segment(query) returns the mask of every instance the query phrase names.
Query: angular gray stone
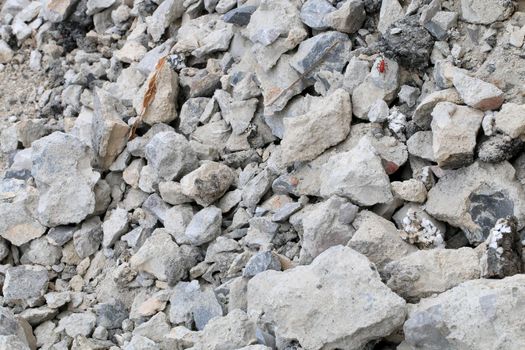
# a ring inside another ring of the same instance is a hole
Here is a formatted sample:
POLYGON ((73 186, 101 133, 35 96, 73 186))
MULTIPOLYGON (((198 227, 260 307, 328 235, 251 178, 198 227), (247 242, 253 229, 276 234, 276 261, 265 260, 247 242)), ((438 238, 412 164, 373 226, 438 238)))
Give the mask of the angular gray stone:
POLYGON ((46 237, 41 237, 31 241, 26 249, 23 250, 23 254, 19 261, 23 264, 36 264, 46 266, 51 266, 57 264, 62 256, 62 249, 49 243, 46 237))
POLYGON ((105 247, 109 247, 115 243, 122 235, 128 231, 129 223, 128 212, 121 208, 116 208, 111 212, 111 216, 102 224, 103 236, 103 240, 102 245, 105 247))
POLYGON ((148 161, 148 165, 152 166, 155 170, 160 178, 169 181, 178 178, 195 169, 198 163, 196 155, 185 137, 172 131, 165 131, 157 134, 151 138, 145 148, 145 154, 148 161))
POLYGON ((385 266, 390 262, 398 259, 417 251, 417 248, 403 241, 400 236, 399 232, 393 223, 370 211, 364 211, 360 212, 353 222, 353 226, 357 229, 348 243, 349 247, 364 255, 373 263, 377 266, 379 272, 383 277, 385 266))
POLYGON ((264 251, 256 254, 248 261, 243 271, 243 277, 252 277, 264 271, 269 270, 274 270, 281 271, 281 264, 279 258, 270 251, 264 251))
POLYGON ((128 318, 128 312, 126 306, 122 301, 113 299, 109 302, 97 304, 94 309, 96 313, 96 324, 109 330, 113 329, 117 329, 122 327, 122 322, 128 318))
POLYGON ((149 237, 136 253, 129 260, 131 268, 139 272, 146 272, 154 276, 159 280, 163 281, 167 281, 166 269, 170 260, 179 254, 179 247, 172 239, 170 234, 166 232, 160 232, 149 237))
POLYGON ((202 330, 211 319, 218 316, 222 316, 222 309, 212 289, 208 287, 202 287, 196 279, 191 282, 181 282, 176 285, 173 293, 170 299, 170 311, 169 309, 170 322, 175 325, 180 324, 184 324, 189 328, 193 323, 198 330, 202 330))
POLYGON ((337 245, 343 245, 347 244, 354 232, 351 224, 357 212, 358 208, 347 200, 341 197, 333 196, 324 201, 313 205, 308 205, 301 211, 291 217, 290 221, 298 232, 302 233, 301 244, 301 249, 299 257, 299 263, 304 264, 311 263, 314 258, 330 247, 337 245))
POLYGON ((101 89, 96 89, 93 96, 95 110, 94 110, 92 126, 92 144, 94 148, 95 154, 98 158, 98 165, 103 169, 108 169, 125 147, 127 142, 130 128, 122 119, 118 109, 119 105, 122 111, 124 107, 113 97, 105 91, 101 89))
POLYGON ((290 64, 295 70, 309 78, 313 76, 320 71, 326 71, 342 73, 344 67, 350 58, 350 53, 352 46, 351 42, 345 34, 334 31, 329 32, 324 32, 306 40, 301 43, 297 51, 292 57, 290 64))
POLYGON ((87 220, 74 232, 73 237, 73 241, 76 252, 81 259, 88 257, 96 253, 99 247, 102 242, 103 236, 102 227, 102 223, 99 217, 96 216, 87 220))
POLYGON ((252 15, 249 23, 244 30, 244 34, 253 44, 252 51, 258 64, 266 71, 273 67, 279 59, 282 54, 296 47, 307 36, 307 32, 299 16, 299 10, 292 2, 281 0, 263 0, 252 15), (268 18, 275 19, 269 23, 268 18))
POLYGON ((352 107, 349 94, 345 91, 341 89, 336 91, 331 95, 325 98, 319 98, 313 106, 311 110, 305 114, 292 118, 288 118, 284 119, 284 135, 281 144, 280 162, 284 165, 292 164, 293 162, 311 160, 317 157, 328 148, 344 140, 348 135, 352 118, 352 107))
POLYGON ((244 346, 255 343, 257 339, 256 336, 256 324, 248 316, 245 312, 238 309, 230 311, 226 316, 212 319, 203 330, 200 342, 196 344, 204 349, 245 349, 244 346))
MULTIPOLYGON (((40 237, 46 232, 46 228, 36 219, 34 213, 36 210, 38 199, 37 193, 34 188, 28 187, 27 189, 19 188, 13 188, 9 183, 4 180, 0 185, 0 196, 12 199, 9 201, 4 201, 0 202, 0 211, 3 215, 0 215, 0 235, 12 244, 16 246, 20 246, 36 238, 40 237)), ((18 187, 16 184, 14 187, 18 187)))
POLYGON ((248 316, 262 325, 266 325, 275 331, 276 343, 285 345, 286 341, 294 339, 306 349, 339 348, 353 350, 362 349, 367 343, 390 334, 405 321, 405 301, 389 290, 381 281, 377 272, 371 268, 370 263, 366 257, 347 247, 335 246, 322 253, 310 265, 296 267, 283 272, 267 271, 259 274, 251 279, 248 284, 248 316))
POLYGON ((58 332, 64 330, 67 335, 74 338, 79 335, 84 336, 89 336, 92 332, 95 327, 96 321, 96 317, 93 313, 89 312, 85 312, 81 313, 73 313, 61 319, 59 322, 57 329, 58 332))
POLYGON ((256 6, 244 5, 231 10, 224 14, 222 18, 226 23, 231 23, 240 26, 246 26, 250 21, 251 16, 257 8, 256 6))
POLYGON ((329 1, 325 0, 307 0, 301 7, 300 17, 304 24, 308 26, 313 29, 322 30, 326 29, 328 26, 326 15, 336 10, 336 9, 329 1))
POLYGON ((221 234, 222 212, 218 207, 210 206, 201 210, 195 214, 186 229, 185 235, 193 245, 199 246, 211 241, 221 234))
POLYGON ((184 176, 180 182, 183 194, 193 199, 200 205, 205 207, 213 203, 224 195, 234 181, 236 176, 235 172, 229 167, 223 164, 215 162, 207 161, 202 164, 199 168, 184 176))
POLYGON ((177 118, 177 100, 179 92, 179 78, 177 73, 172 69, 168 63, 164 63, 158 70, 151 72, 147 80, 139 90, 133 102, 133 105, 138 115, 143 115, 142 120, 149 125, 160 123, 169 123, 177 118), (148 91, 149 82, 155 75, 156 91, 152 100, 148 107, 143 112, 143 103, 145 95, 148 91))
POLYGON ((479 252, 471 248, 464 247, 457 249, 441 249, 421 250, 400 258, 386 265, 385 270, 385 275, 387 275, 387 285, 397 294, 412 302, 417 301, 421 298, 427 297, 433 294, 439 294, 460 284, 468 280, 478 279, 481 275, 480 256, 479 252))
POLYGON ((178 53, 187 53, 199 58, 201 58, 209 54, 227 50, 233 35, 233 25, 220 20, 219 14, 208 14, 188 21, 182 25, 177 34, 177 41, 172 50, 178 53))
POLYGON ((479 79, 471 77, 465 74, 457 72, 453 76, 452 81, 454 86, 457 90, 463 100, 468 106, 484 111, 498 109, 504 101, 503 91, 494 85, 479 79))
MULTIPOLYGON (((375 61, 371 69, 362 82, 353 89, 352 94, 352 104, 353 112, 357 117, 365 120, 371 107, 375 104, 378 99, 381 99, 388 103, 392 101, 396 97, 396 93, 399 87, 399 66, 397 62, 391 59, 384 57, 378 57, 375 61), (385 69, 381 73, 378 67, 384 60, 385 64, 385 69)), ((351 79, 354 77, 348 77, 351 79)))
POLYGON ((508 18, 512 13, 514 8, 512 4, 504 1, 492 0, 461 0, 461 17, 467 22, 477 24, 490 24, 496 21, 502 21, 508 18))
POLYGON ((389 201, 393 198, 390 187, 390 182, 388 176, 385 172, 381 160, 373 146, 366 138, 362 138, 356 147, 347 152, 340 153, 331 157, 323 168, 321 174, 320 195, 326 197, 336 195, 348 198, 352 201, 359 205, 370 206, 379 203, 385 203, 389 201))
POLYGON ((56 132, 32 143, 32 174, 40 194, 37 214, 41 223, 47 226, 55 226, 72 223, 78 223, 95 210, 95 195, 93 190, 100 176, 97 172, 93 171, 91 167, 92 155, 89 148, 76 137, 60 132, 56 132))
POLYGON ((525 134, 525 106, 512 103, 506 103, 502 105, 502 106, 500 111, 495 114, 495 128, 500 131, 508 135, 513 138, 517 138, 525 134))
POLYGON ((434 153, 434 157, 440 167, 447 168, 458 168, 472 163, 474 159, 474 149, 476 145, 476 137, 481 125, 483 117, 483 113, 474 109, 464 106, 459 106, 449 102, 440 102, 434 108, 432 115, 433 119, 431 124, 433 140, 432 138, 432 145, 434 153))
POLYGON ((361 0, 347 0, 339 7, 334 11, 326 15, 326 21, 329 26, 337 31, 349 34, 353 34, 359 30, 363 24, 366 18, 365 6, 365 2, 361 0))
POLYGON ((525 224, 525 193, 520 183, 515 179, 516 171, 507 161, 495 164, 476 162, 470 166, 453 171, 447 172, 429 192, 425 210, 436 219, 447 222, 451 225, 462 229, 471 244, 479 244, 485 240, 498 219, 513 215, 517 218, 519 231, 525 224))
POLYGON ((158 42, 165 31, 169 26, 174 21, 182 16, 184 12, 183 2, 176 0, 166 0, 161 3, 153 13, 153 14, 145 19, 147 26, 148 35, 149 33, 155 42, 158 42))
POLYGON ((36 301, 42 297, 47 292, 49 278, 47 270, 43 267, 30 265, 20 265, 18 266, 8 268, 5 274, 5 279, 2 290, 5 302, 25 305, 34 306, 36 301))
POLYGON ((401 349, 415 350, 424 347, 430 349, 517 349, 525 347, 525 331, 517 323, 524 311, 524 307, 519 301, 525 297, 525 275, 517 275, 500 280, 493 280, 481 279, 465 282, 454 288, 437 296, 421 300, 409 313, 408 318, 403 327, 405 338, 404 342, 400 345, 401 349))

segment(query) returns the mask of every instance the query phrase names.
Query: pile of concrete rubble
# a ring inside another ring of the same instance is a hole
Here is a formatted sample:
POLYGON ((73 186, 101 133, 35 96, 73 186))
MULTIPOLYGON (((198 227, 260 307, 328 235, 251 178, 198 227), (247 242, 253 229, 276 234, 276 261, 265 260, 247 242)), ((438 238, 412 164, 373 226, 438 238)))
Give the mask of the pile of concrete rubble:
POLYGON ((525 59, 525 5, 507 0, 36 0, 2 0, 0 10, 0 349, 19 350, 159 350, 382 349, 505 350, 524 349, 525 277, 522 242, 525 225, 525 59))

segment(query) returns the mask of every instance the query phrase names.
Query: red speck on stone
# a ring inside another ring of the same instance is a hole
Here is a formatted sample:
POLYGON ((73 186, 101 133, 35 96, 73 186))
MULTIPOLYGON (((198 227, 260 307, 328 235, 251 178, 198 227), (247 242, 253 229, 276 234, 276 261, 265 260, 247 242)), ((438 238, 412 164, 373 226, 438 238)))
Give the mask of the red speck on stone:
POLYGON ((292 176, 290 179, 290 184, 295 187, 298 185, 299 181, 299 179, 296 179, 298 178, 292 176))
POLYGON ((384 164, 384 168, 387 174, 389 175, 395 173, 399 168, 399 166, 395 163, 390 161, 386 161, 384 164))

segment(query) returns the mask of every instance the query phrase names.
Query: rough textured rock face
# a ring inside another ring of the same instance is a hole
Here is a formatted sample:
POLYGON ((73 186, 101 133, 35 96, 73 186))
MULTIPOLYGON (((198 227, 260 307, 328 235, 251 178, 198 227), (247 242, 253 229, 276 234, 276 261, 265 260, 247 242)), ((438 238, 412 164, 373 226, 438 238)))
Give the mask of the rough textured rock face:
POLYGON ((275 324, 276 340, 281 347, 295 339, 306 348, 319 349, 327 346, 351 349, 359 349, 369 342, 392 332, 403 323, 405 312, 405 302, 382 284, 377 272, 371 269, 368 258, 346 247, 336 246, 319 255, 309 266, 297 267, 285 272, 265 272, 257 275, 248 283, 248 314, 257 317, 260 324, 275 324), (358 319, 352 316, 356 314, 364 315, 358 319), (311 301, 307 304, 303 302, 304 298, 311 301), (339 307, 347 304, 349 309, 339 307), (367 295, 366 299, 360 296, 367 295), (324 301, 319 303, 313 300, 324 301))
POLYGON ((464 247, 456 250, 446 249, 421 250, 400 258, 387 264, 385 268, 385 275, 388 276, 387 285, 395 292, 407 300, 412 302, 434 294, 443 292, 456 286, 468 280, 480 278, 481 270, 479 262, 479 253, 472 249, 464 247))
POLYGON ((384 268, 390 262, 398 259, 417 251, 416 247, 402 240, 401 235, 393 223, 369 211, 361 211, 354 221, 352 226, 356 227, 356 231, 348 243, 348 246, 366 256, 370 261, 376 265, 381 275, 383 275, 384 268))
POLYGON ((468 167, 452 171, 440 179, 436 186, 429 191, 426 209, 429 214, 440 220, 445 221, 452 225, 462 229, 471 243, 478 244, 485 240, 498 219, 510 215, 516 216, 518 223, 518 228, 522 228, 525 212, 523 190, 515 178, 515 171, 509 163, 505 162, 497 164, 486 164, 477 162, 468 167))
POLYGON ((286 118, 284 122, 284 133, 281 145, 281 162, 286 165, 298 161, 304 161, 311 160, 315 158, 328 148, 335 145, 345 139, 350 131, 350 125, 352 118, 352 108, 349 95, 343 90, 338 90, 330 96, 326 98, 317 100, 313 107, 307 114, 290 118, 286 118))
POLYGON ((372 145, 366 139, 362 139, 356 147, 348 152, 338 154, 331 157, 325 166, 322 171, 320 192, 322 196, 337 195, 348 198, 358 204, 367 206, 387 202, 392 199, 392 194, 390 188, 390 183, 384 169, 380 159, 372 145))
POLYGON ((37 210, 39 220, 46 226, 55 226, 81 222, 85 217, 93 212, 95 207, 95 198, 94 187, 100 176, 91 169, 92 154, 87 146, 82 143, 78 138, 64 133, 57 132, 34 142, 32 146, 32 172, 39 194, 39 199, 37 210))
POLYGON ((476 138, 483 116, 481 112, 470 108, 445 102, 437 103, 432 112, 432 121, 431 126, 433 138, 432 143, 434 158, 438 163, 438 165, 444 168, 457 168, 473 162, 474 156, 474 149, 476 145, 476 138))
POLYGON ((428 66, 434 40, 425 28, 420 25, 417 16, 407 16, 391 24, 383 35, 382 40, 386 53, 397 59, 402 66, 419 69, 423 69, 428 66))
POLYGON ((489 280, 483 279, 466 282, 440 295, 423 300, 409 311, 408 317, 403 328, 405 335, 405 340, 401 346, 404 349, 416 349, 422 347, 456 349, 470 348, 489 349, 510 349, 525 346, 523 330, 515 325, 522 311, 523 305, 519 302, 525 290, 525 279, 523 275, 519 275, 499 280, 489 280), (495 315, 505 315, 505 317, 495 317, 495 315))
POLYGON ((523 272, 522 249, 521 239, 517 230, 517 222, 515 217, 510 216, 508 217, 499 219, 487 238, 486 243, 486 251, 482 263, 483 268, 482 275, 486 278, 502 278, 523 272))

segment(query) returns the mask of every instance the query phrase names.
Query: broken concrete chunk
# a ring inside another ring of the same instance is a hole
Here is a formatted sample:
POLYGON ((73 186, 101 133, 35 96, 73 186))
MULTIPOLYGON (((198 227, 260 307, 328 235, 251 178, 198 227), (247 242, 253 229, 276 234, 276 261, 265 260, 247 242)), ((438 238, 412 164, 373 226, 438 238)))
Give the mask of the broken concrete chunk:
POLYGON ((370 108, 375 104, 377 100, 381 99, 388 103, 394 99, 399 86, 399 67, 396 61, 382 57, 378 57, 375 61, 371 70, 366 77, 363 82, 353 89, 352 98, 353 113, 359 118, 366 119, 370 108), (381 73, 380 65, 384 64, 386 68, 381 73))
POLYGON ((138 251, 130 258, 130 266, 137 271, 144 271, 154 276, 161 281, 167 281, 166 268, 170 259, 172 259, 179 254, 179 247, 172 239, 170 234, 165 232, 160 232, 149 237, 138 251))
POLYGON ((219 15, 215 14, 208 14, 188 21, 178 30, 176 43, 172 50, 178 53, 188 53, 198 58, 201 58, 212 53, 227 50, 233 37, 232 24, 226 23, 220 19, 219 15))
POLYGON ((94 93, 94 111, 92 125, 92 144, 94 148, 95 154, 98 158, 98 164, 103 169, 108 169, 125 147, 127 142, 130 128, 121 118, 117 109, 119 105, 123 109, 116 99, 101 89, 96 89, 94 93))
POLYGON ((497 21, 501 21, 507 19, 512 13, 514 9, 513 4, 496 0, 461 0, 461 15, 464 20, 470 23, 479 24, 490 24, 497 21))
POLYGON ((360 0, 349 0, 342 3, 342 5, 335 10, 326 15, 326 21, 329 26, 337 31, 349 34, 352 34, 358 31, 361 27, 366 18, 366 14, 365 10, 364 1, 360 0))
POLYGON ((341 197, 333 196, 323 202, 307 206, 301 211, 293 216, 290 220, 298 232, 302 232, 301 247, 299 262, 302 264, 309 264, 316 257, 324 251, 333 246, 347 244, 354 232, 351 224, 359 208, 341 197))
POLYGON ((145 21, 147 25, 147 30, 155 42, 159 41, 161 37, 172 22, 181 17, 184 13, 184 9, 183 2, 176 0, 167 0, 162 2, 151 16, 146 18, 145 21))
POLYGON ((169 123, 177 118, 177 99, 179 91, 178 74, 164 60, 157 64, 161 68, 151 73, 143 86, 142 86, 133 102, 137 114, 142 115, 142 120, 146 123, 150 125, 158 123, 169 123), (143 112, 143 102, 148 91, 151 80, 155 81, 156 87, 154 96, 148 107, 143 112))
POLYGON ((298 9, 292 2, 285 0, 263 0, 252 15, 248 24, 243 33, 253 44, 252 51, 259 65, 266 71, 272 68, 276 63, 282 54, 294 48, 306 38, 307 34, 306 30, 300 19, 300 14, 298 9), (268 19, 273 17, 274 21, 270 22, 266 19, 268 19))
POLYGON ((21 304, 31 306, 35 306, 35 304, 47 291, 49 278, 47 270, 43 267, 30 265, 21 265, 8 268, 5 274, 5 279, 2 290, 5 301, 9 303, 21 304))

